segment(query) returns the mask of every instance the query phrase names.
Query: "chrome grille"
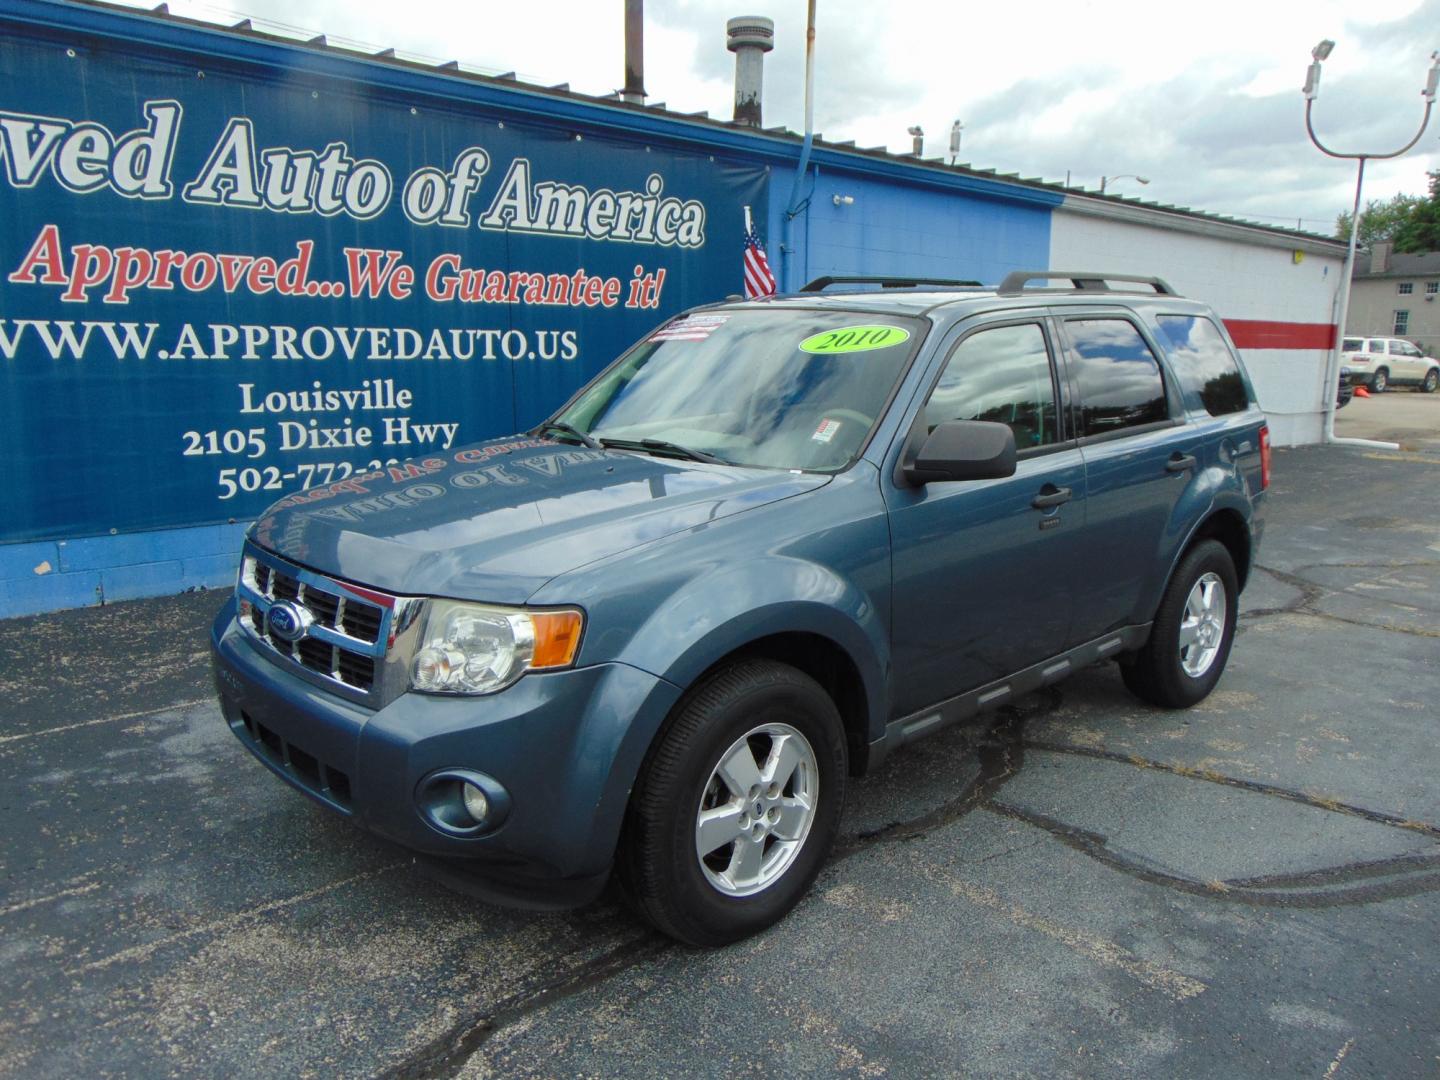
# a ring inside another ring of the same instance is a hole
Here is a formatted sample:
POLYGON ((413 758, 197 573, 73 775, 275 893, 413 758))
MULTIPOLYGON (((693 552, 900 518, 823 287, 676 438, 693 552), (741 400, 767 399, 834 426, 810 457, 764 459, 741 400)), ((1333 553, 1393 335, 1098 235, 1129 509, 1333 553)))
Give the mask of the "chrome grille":
POLYGON ((378 700, 379 676, 390 641, 399 598, 360 588, 305 569, 247 543, 237 589, 240 625, 275 655, 353 697, 368 702, 378 700), (268 613, 273 605, 283 602, 295 603, 308 614, 309 626, 297 641, 287 641, 269 631, 268 613))

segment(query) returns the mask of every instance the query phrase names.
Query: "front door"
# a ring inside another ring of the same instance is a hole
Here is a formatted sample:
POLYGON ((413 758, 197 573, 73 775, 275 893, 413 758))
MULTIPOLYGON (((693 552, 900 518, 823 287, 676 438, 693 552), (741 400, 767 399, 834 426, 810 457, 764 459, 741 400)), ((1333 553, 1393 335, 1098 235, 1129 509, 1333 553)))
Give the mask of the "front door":
POLYGON ((1008 423, 1017 438, 1018 466, 1015 475, 1003 479, 929 483, 919 488, 887 482, 893 549, 892 655, 895 716, 903 716, 1003 677, 1064 650, 1068 634, 1075 570, 1067 553, 1085 514, 1085 473, 1079 450, 1063 426, 1052 339, 1043 319, 978 324, 953 347, 922 408, 925 434, 943 421, 961 419, 1008 423))

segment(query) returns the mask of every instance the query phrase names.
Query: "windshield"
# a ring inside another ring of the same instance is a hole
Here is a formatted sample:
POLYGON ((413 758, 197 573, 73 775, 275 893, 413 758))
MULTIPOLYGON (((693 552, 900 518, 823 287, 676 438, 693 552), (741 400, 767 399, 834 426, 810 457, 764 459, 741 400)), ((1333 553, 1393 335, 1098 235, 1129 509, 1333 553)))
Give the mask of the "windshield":
POLYGON ((556 419, 604 445, 763 467, 831 471, 847 467, 862 447, 897 380, 928 326, 920 319, 851 312, 743 309, 691 314, 663 326, 613 366, 556 419))

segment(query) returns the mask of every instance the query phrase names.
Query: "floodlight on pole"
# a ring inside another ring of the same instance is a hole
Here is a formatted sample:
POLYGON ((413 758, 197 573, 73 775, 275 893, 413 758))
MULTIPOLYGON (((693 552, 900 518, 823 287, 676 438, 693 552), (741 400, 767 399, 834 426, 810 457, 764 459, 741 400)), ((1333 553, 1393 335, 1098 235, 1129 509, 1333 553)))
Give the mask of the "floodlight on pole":
POLYGON ((1105 194, 1107 187, 1109 183, 1125 179, 1133 179, 1142 185, 1147 185, 1151 182, 1148 177, 1135 174, 1122 174, 1114 176, 1102 176, 1100 188, 1100 194, 1105 194))
POLYGON ((1334 47, 1335 41, 1325 38, 1312 49, 1312 62, 1309 66, 1303 91, 1308 102, 1314 100, 1318 93, 1321 71, 1321 63, 1328 58, 1334 47))
POLYGON ((1365 165, 1368 159, 1384 160, 1399 157, 1415 146, 1427 129, 1440 79, 1440 50, 1431 54, 1431 64, 1422 94, 1425 104, 1421 123, 1413 138, 1397 150, 1385 153, 1343 152, 1328 148, 1315 133, 1312 121, 1313 102, 1318 96, 1321 63, 1329 56, 1334 47, 1334 41, 1325 38, 1312 51, 1312 59, 1304 86, 1306 131, 1312 143, 1327 156, 1357 160, 1357 171, 1348 245, 1336 310, 1336 334, 1327 358, 1325 386, 1327 390, 1324 405, 1323 441, 1327 443, 1397 449, 1399 444, 1372 440, 1336 437, 1333 431, 1338 394, 1340 363, 1361 219, 1361 202, 1365 165))

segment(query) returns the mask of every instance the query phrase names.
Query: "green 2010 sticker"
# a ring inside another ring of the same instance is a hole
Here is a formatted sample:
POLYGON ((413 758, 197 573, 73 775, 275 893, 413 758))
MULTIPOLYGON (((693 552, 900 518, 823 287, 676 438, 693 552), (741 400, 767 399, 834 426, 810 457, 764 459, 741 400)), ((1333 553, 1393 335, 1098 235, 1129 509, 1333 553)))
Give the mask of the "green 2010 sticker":
POLYGON ((860 325, 840 328, 815 334, 803 340, 798 347, 803 351, 813 354, 834 354, 864 351, 895 346, 909 339, 909 331, 899 327, 884 325, 860 325))

